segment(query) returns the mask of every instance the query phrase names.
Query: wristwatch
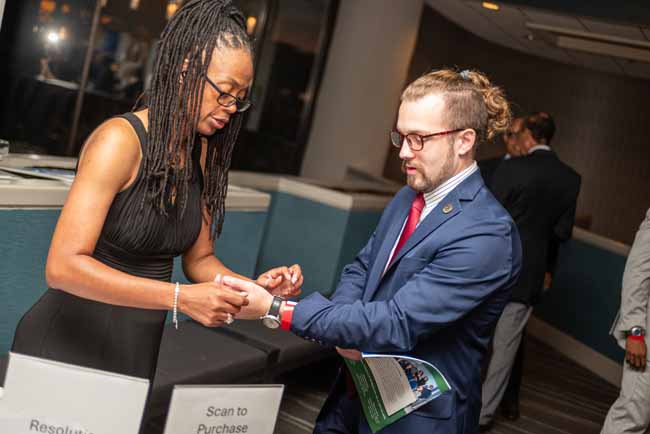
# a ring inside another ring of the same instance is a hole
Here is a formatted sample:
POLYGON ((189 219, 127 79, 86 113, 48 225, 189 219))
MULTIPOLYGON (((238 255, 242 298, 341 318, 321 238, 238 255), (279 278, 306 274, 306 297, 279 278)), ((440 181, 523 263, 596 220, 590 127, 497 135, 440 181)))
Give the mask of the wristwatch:
POLYGON ((270 307, 268 311, 265 315, 260 318, 264 326, 269 327, 267 328, 275 329, 279 327, 281 323, 280 318, 280 310, 282 303, 284 300, 283 298, 278 296, 274 296, 270 307))
POLYGON ((645 336, 646 334, 645 330, 643 327, 637 326, 635 326, 631 328, 628 333, 628 336, 645 336))

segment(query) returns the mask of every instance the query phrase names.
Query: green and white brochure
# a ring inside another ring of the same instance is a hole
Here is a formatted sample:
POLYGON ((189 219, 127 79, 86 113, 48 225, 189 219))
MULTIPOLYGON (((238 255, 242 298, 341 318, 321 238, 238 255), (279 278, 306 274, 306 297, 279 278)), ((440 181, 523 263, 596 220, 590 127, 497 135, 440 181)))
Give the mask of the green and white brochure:
POLYGON ((450 391, 451 387, 445 378, 436 367, 426 361, 405 355, 373 354, 363 353, 361 361, 344 359, 354 381, 368 424, 374 433, 429 402, 450 391))

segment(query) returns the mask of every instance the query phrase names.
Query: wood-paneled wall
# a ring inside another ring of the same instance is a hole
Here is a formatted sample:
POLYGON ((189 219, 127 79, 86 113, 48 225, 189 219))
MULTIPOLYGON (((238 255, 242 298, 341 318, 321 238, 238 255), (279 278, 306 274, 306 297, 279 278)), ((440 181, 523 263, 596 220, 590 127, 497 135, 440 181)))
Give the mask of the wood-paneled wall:
MULTIPOLYGON (((551 113, 556 120, 557 130, 552 146, 560 157, 582 175, 582 186, 578 202, 578 215, 592 216, 592 232, 630 244, 650 204, 650 81, 603 73, 539 58, 493 44, 476 36, 452 23, 429 7, 424 7, 416 49, 410 65, 408 83, 429 70, 447 66, 478 69, 486 73, 494 82, 505 89, 518 114, 541 110, 551 113)), ((402 181, 397 153, 392 149, 385 165, 385 176, 402 181)), ((500 155, 504 151, 499 143, 490 143, 479 148, 478 159, 500 155)))

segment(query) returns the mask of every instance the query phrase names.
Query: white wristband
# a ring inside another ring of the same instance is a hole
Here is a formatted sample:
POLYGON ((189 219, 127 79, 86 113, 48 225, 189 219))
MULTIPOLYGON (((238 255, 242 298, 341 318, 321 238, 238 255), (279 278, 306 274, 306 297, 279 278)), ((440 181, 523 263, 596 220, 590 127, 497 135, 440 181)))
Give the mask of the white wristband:
POLYGON ((178 330, 178 320, 177 316, 178 308, 178 302, 180 290, 180 286, 179 282, 176 282, 176 284, 174 292, 173 309, 172 314, 172 321, 176 330, 178 330))

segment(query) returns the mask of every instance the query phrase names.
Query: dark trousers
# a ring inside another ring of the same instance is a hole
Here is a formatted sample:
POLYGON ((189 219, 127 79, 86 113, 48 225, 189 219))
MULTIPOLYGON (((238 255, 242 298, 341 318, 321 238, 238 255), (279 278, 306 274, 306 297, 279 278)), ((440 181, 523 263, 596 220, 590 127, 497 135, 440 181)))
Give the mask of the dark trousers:
POLYGON ((344 393, 337 396, 328 408, 323 411, 316 423, 313 434, 357 434, 362 411, 358 397, 350 398, 344 393))

